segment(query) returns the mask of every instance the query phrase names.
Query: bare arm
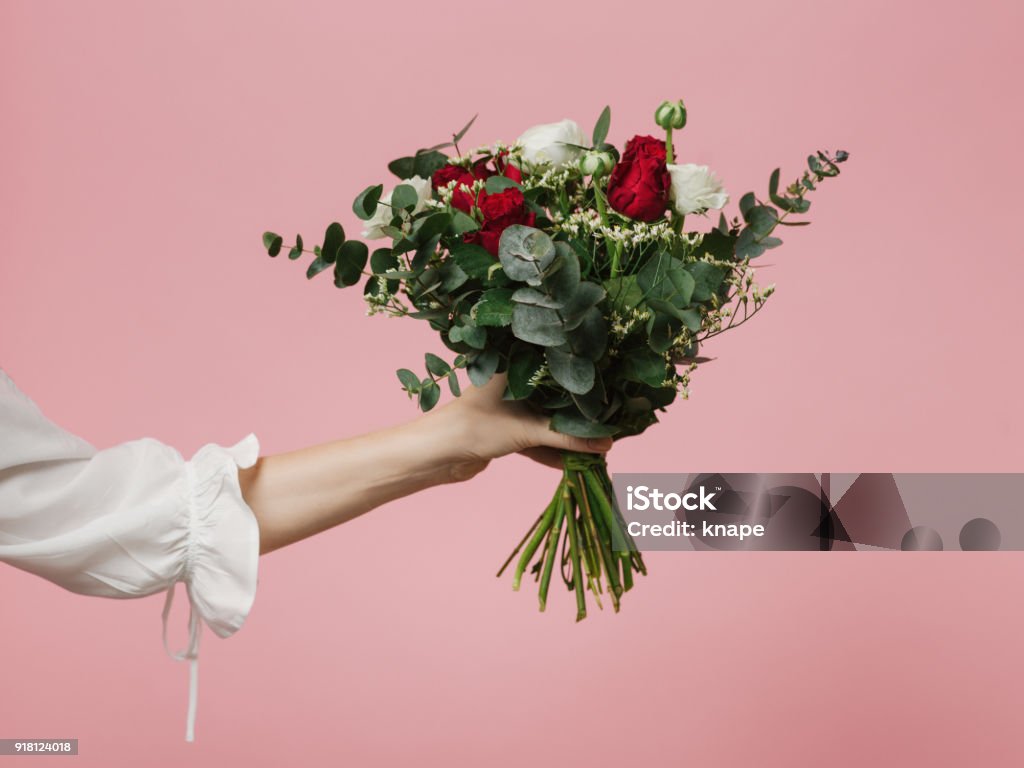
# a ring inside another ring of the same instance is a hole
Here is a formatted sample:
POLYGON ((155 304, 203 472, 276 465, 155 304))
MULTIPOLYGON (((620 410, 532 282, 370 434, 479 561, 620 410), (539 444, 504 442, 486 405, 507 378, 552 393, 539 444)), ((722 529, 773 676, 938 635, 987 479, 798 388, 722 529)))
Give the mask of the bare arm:
POLYGON ((544 417, 529 412, 524 405, 500 400, 505 384, 503 377, 496 377, 485 388, 472 388, 454 401, 415 420, 372 433, 260 459, 254 467, 238 472, 244 498, 259 522, 261 553, 266 553, 341 524, 387 502, 438 484, 467 480, 483 470, 491 459, 519 451, 543 462, 557 466, 559 449, 592 452, 608 451, 611 439, 585 440, 551 432, 544 417))

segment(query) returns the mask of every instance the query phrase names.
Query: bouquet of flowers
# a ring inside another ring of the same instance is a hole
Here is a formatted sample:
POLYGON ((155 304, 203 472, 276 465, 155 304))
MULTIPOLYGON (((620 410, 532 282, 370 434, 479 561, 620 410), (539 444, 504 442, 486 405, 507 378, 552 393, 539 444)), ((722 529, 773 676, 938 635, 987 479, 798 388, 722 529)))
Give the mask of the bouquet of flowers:
MULTIPOLYGON (((428 321, 452 355, 425 354, 425 376, 405 368, 396 371, 402 387, 426 412, 438 403, 443 382, 459 397, 459 369, 478 387, 500 372, 507 376, 505 399, 521 400, 550 418, 550 429, 580 437, 626 436, 644 432, 671 402, 684 397, 704 343, 756 315, 774 288, 756 285, 750 261, 780 244, 779 227, 807 224, 789 217, 808 212, 807 196, 823 179, 838 175, 846 151, 812 153, 801 176, 783 189, 778 168, 770 175, 767 200, 748 192, 739 199, 739 216, 728 220, 723 213, 707 232, 686 232, 685 217, 722 209, 730 198, 709 167, 679 161, 674 135, 687 124, 683 101, 665 101, 654 114, 664 137, 634 136, 621 151, 607 141, 611 110, 605 107, 588 139, 572 119, 531 128, 511 144, 498 143, 463 152, 459 146, 473 121, 446 142, 393 161, 387 167, 401 181, 387 193, 380 183, 363 190, 353 201, 354 214, 366 223, 363 238, 390 242, 372 251, 360 240, 348 239, 340 223, 330 223, 320 243, 309 250, 300 235, 290 247, 274 232, 263 233, 264 246, 273 258, 287 247, 290 260, 312 252, 307 278, 331 269, 338 288, 364 281, 367 311, 428 321)), ((528 568, 539 584, 540 609, 544 609, 555 568, 575 597, 578 621, 586 616, 586 592, 590 592, 600 608, 603 595, 616 610, 637 573, 647 573, 617 507, 604 458, 566 452, 563 476, 552 498, 498 574, 514 561, 513 589, 518 589, 528 568)))

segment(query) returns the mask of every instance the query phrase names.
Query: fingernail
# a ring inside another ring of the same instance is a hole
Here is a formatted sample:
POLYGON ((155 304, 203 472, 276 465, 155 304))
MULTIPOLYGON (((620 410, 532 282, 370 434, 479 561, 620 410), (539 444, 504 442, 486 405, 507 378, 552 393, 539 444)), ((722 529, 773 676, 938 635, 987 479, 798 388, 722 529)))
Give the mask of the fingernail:
POLYGON ((609 450, 613 442, 611 438, 587 438, 587 444, 590 449, 597 451, 609 450))

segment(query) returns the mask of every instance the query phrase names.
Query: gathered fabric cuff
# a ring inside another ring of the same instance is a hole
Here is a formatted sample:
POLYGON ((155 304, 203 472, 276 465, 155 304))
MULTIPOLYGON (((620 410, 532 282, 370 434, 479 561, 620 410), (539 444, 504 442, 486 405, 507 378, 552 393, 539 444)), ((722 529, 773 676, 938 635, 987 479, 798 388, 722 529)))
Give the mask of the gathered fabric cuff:
POLYGON ((186 466, 190 521, 182 580, 186 582, 190 600, 202 620, 220 637, 227 637, 240 629, 253 604, 257 585, 259 553, 259 529, 255 516, 242 497, 237 470, 253 467, 259 456, 259 444, 256 436, 251 434, 229 449, 211 443, 202 447, 186 466))
POLYGON ((252 467, 259 457, 259 444, 256 436, 251 434, 234 446, 226 448, 213 444, 204 445, 185 466, 188 522, 185 550, 180 580, 185 582, 190 605, 188 641, 184 649, 173 651, 168 641, 168 623, 174 595, 175 582, 167 590, 163 614, 163 639, 166 650, 175 660, 190 661, 189 697, 185 740, 194 741, 198 688, 198 658, 201 624, 206 623, 220 638, 228 637, 241 628, 252 607, 257 585, 259 550, 259 530, 255 516, 242 497, 237 470, 252 467))

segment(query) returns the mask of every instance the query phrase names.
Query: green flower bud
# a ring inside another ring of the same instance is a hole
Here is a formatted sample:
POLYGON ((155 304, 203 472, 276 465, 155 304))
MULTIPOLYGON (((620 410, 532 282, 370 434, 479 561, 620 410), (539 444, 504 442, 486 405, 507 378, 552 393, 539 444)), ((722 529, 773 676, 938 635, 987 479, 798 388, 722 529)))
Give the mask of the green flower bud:
POLYGON ((608 175, 611 171, 616 161, 609 152, 592 150, 585 153, 581 158, 579 162, 579 167, 582 173, 587 176, 600 177, 608 175))
POLYGON ((664 101, 657 109, 655 115, 655 121, 658 126, 665 129, 681 129, 685 126, 687 118, 687 112, 683 101, 681 99, 676 101, 664 101))

